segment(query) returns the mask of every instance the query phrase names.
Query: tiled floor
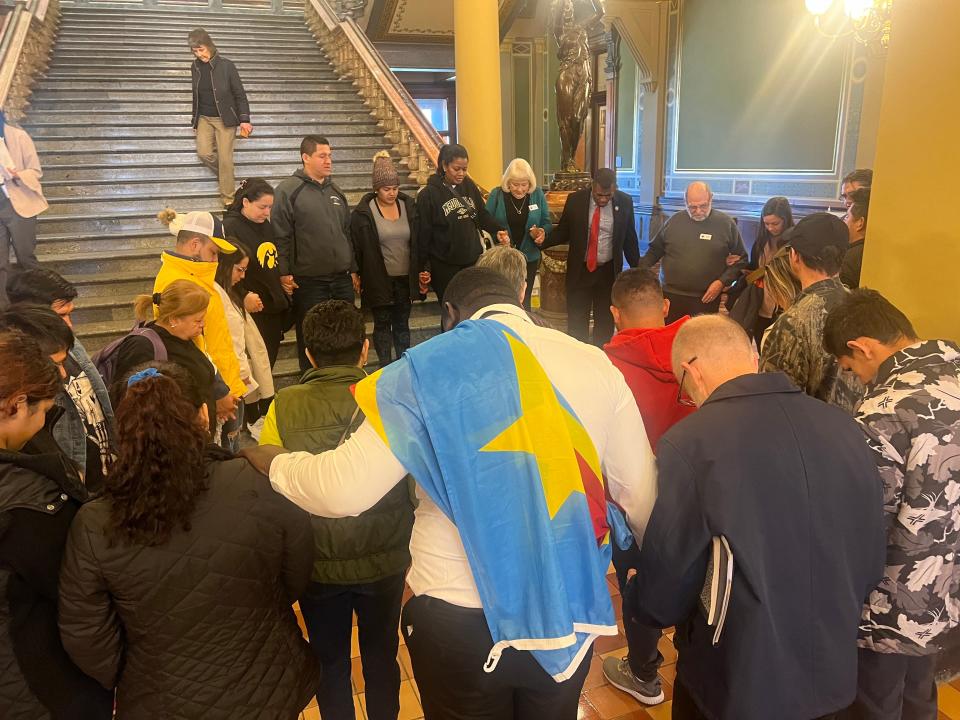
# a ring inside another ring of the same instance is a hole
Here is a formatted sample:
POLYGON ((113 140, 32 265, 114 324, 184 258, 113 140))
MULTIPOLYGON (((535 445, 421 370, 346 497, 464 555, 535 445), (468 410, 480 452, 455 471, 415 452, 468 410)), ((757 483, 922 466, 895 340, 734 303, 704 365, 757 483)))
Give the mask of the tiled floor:
MULTIPOLYGON (((660 650, 666 660, 660 672, 667 701, 656 707, 646 708, 630 696, 610 686, 602 673, 601 664, 607 656, 621 657, 626 654, 624 637, 622 627, 620 598, 615 576, 611 573, 607 578, 621 631, 616 637, 602 638, 595 643, 591 665, 581 697, 578 720, 670 720, 672 689, 676 673, 677 654, 672 644, 672 632, 665 634, 660 643, 660 650)), ((400 711, 399 720, 416 720, 423 717, 418 688, 414 679, 409 655, 401 634, 398 657, 401 670, 400 711)), ((960 720, 960 678, 949 684, 941 685, 939 693, 939 720, 960 720)), ((357 628, 354 626, 352 646, 354 701, 357 720, 366 720, 365 694, 357 641, 357 628)), ((301 716, 301 720, 318 720, 320 716, 315 699, 301 716)))

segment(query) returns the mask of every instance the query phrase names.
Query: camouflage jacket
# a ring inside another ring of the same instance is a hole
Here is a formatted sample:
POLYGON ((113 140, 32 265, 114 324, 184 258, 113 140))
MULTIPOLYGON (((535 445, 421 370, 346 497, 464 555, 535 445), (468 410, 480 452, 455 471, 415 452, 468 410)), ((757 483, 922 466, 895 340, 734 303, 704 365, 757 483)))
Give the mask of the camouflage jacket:
POLYGON ((840 407, 853 414, 863 395, 864 387, 853 374, 840 369, 836 359, 823 349, 823 330, 827 313, 840 302, 848 291, 837 278, 829 278, 810 285, 798 295, 795 303, 776 320, 764 342, 760 362, 760 372, 782 372, 788 375, 795 384, 811 396, 840 407))
POLYGON ((884 507, 888 522, 887 564, 884 578, 867 600, 861 620, 859 645, 878 652, 920 655, 937 653, 941 634, 960 623, 960 347, 947 341, 927 341, 911 346, 891 357, 880 367, 876 384, 871 387, 856 416, 867 435, 869 445, 875 452, 884 488, 884 507))

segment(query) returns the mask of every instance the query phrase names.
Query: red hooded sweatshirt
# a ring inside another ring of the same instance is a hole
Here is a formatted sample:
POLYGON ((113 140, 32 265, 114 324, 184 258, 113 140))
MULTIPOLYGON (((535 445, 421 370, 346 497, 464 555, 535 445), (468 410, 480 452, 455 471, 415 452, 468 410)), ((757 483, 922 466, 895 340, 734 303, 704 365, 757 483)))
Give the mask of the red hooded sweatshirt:
POLYGON ((623 374, 637 402, 651 446, 655 450, 660 437, 677 422, 696 409, 677 403, 679 385, 672 372, 671 353, 674 339, 679 329, 690 317, 684 317, 663 328, 630 329, 619 332, 603 348, 613 363, 623 374))

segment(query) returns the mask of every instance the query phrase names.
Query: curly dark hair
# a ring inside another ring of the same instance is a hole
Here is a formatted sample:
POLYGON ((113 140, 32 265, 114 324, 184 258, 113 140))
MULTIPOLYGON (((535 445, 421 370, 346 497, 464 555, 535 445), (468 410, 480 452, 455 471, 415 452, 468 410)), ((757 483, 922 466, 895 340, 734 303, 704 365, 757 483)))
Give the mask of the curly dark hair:
POLYGON ((207 490, 206 447, 208 439, 206 428, 199 419, 199 399, 188 372, 173 363, 147 364, 139 368, 156 367, 161 375, 141 380, 127 387, 116 410, 117 439, 116 456, 105 482, 104 496, 111 504, 107 536, 111 543, 153 546, 165 544, 178 527, 188 532, 198 497, 207 490))

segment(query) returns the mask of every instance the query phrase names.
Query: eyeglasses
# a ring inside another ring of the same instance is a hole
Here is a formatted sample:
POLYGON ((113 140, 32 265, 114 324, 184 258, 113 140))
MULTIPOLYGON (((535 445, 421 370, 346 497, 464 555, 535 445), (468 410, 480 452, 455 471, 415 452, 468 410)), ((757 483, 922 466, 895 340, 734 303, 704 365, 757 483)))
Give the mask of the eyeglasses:
MULTIPOLYGON (((685 367, 681 375, 678 391, 677 399, 676 401, 679 405, 687 407, 696 407, 696 403, 691 399, 683 395, 683 386, 686 374, 686 369, 685 367)), ((696 355, 684 364, 689 365, 698 360, 696 355)))

